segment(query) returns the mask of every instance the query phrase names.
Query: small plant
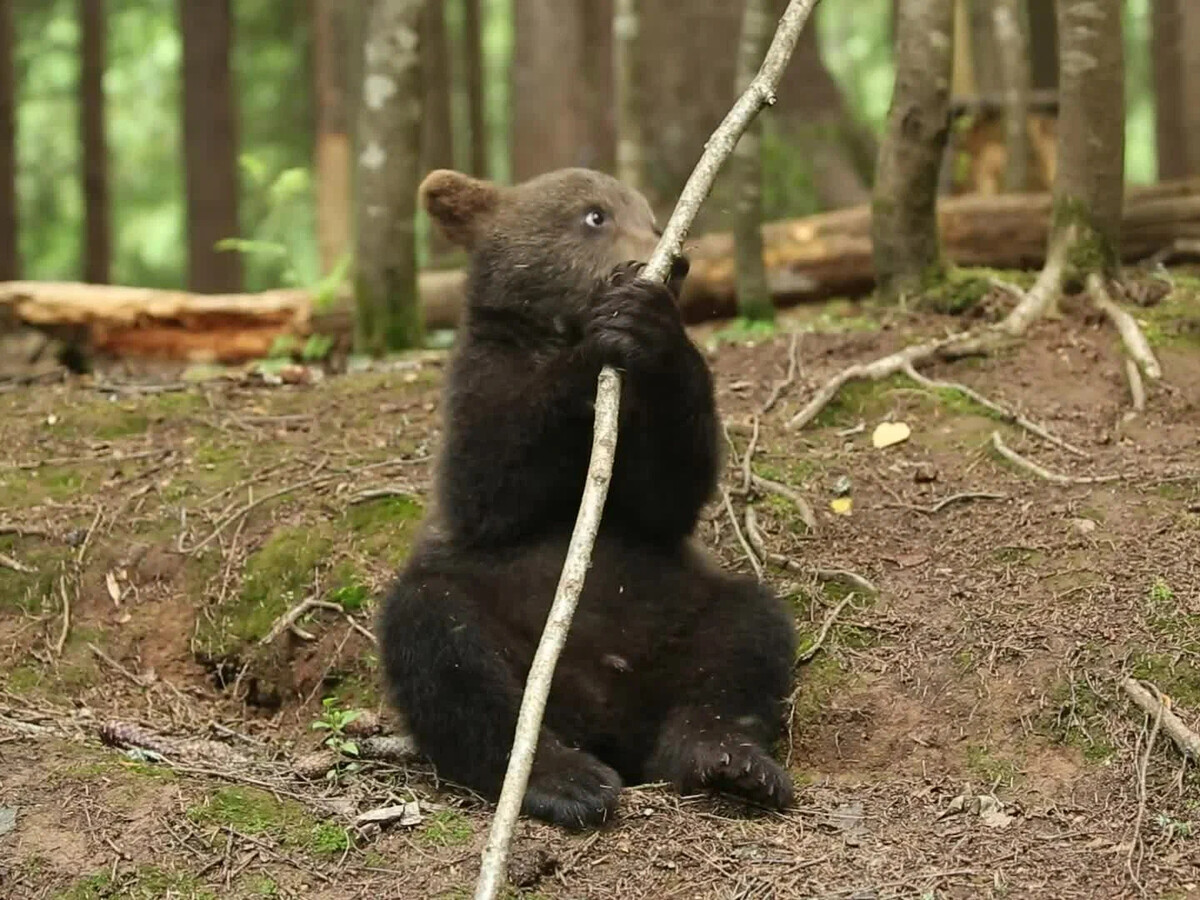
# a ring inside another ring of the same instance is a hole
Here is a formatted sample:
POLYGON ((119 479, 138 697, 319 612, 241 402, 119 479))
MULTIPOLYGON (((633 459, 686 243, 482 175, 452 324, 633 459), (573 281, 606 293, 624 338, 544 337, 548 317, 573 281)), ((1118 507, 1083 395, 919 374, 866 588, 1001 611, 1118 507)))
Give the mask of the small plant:
POLYGON ((364 586, 356 581, 352 581, 331 592, 330 597, 331 601, 339 605, 345 612, 350 613, 362 610, 366 605, 369 599, 369 590, 364 586))
POLYGON ((1191 838, 1195 832, 1193 822, 1185 820, 1177 820, 1163 813, 1155 815, 1155 822, 1157 826, 1169 839, 1180 838, 1191 838))
POLYGON ((1172 603, 1176 597, 1174 591, 1164 578, 1159 576, 1154 581, 1149 589, 1149 597, 1151 604, 1157 607, 1172 603))
POLYGON ((337 697, 327 697, 322 700, 323 710, 322 717, 311 725, 312 730, 325 730, 330 732, 325 740, 324 745, 344 755, 357 757, 359 753, 358 743, 346 735, 345 728, 360 715, 359 711, 341 709, 337 697))

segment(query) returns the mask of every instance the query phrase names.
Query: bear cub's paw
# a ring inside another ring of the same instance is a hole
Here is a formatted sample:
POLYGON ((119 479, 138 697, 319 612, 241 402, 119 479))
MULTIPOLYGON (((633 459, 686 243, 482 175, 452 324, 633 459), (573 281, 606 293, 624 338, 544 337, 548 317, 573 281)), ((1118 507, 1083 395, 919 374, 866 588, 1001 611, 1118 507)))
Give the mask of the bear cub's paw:
POLYGON ((587 312, 585 335, 600 352, 605 361, 626 368, 634 368, 661 363, 686 335, 671 289, 668 285, 640 277, 645 264, 630 262, 617 266, 595 296, 587 312))
POLYGON ((622 784, 620 776, 613 770, 586 752, 563 747, 550 748, 543 745, 538 750, 525 795, 522 809, 525 814, 557 825, 576 829, 598 826, 611 819, 615 813, 622 784))
POLYGON ((793 805, 794 785, 786 771, 761 748, 747 737, 729 735, 719 740, 702 739, 680 749, 677 758, 677 770, 671 779, 682 793, 692 793, 702 789, 738 797, 756 805, 772 809, 785 809, 793 805))

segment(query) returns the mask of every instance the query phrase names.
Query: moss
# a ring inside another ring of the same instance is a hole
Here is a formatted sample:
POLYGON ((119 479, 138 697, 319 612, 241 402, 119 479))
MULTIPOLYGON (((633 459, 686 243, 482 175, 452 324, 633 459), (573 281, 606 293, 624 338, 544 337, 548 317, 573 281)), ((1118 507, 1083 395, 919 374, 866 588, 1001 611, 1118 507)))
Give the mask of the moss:
POLYGON ((986 747, 979 745, 967 746, 967 769, 990 786, 1011 787, 1020 771, 1016 762, 996 755, 986 747))
POLYGON ((226 787, 217 790, 205 803, 190 808, 187 812, 188 819, 199 825, 227 827, 250 836, 269 836, 291 847, 314 853, 341 853, 352 847, 352 840, 346 829, 333 823, 316 821, 298 802, 279 799, 266 791, 245 787, 226 787))
POLYGON ((1132 673, 1134 677, 1151 682, 1181 706, 1194 709, 1200 705, 1200 670, 1194 665, 1181 659, 1177 661, 1174 654, 1164 653, 1143 652, 1136 655, 1132 661, 1132 673))
POLYGON ((710 339, 710 346, 715 347, 723 343, 739 343, 753 345, 772 338, 778 331, 778 327, 773 320, 755 319, 740 317, 725 327, 714 332, 710 339))
POLYGON ((1107 735, 1105 717, 1108 707, 1107 701, 1098 695, 1084 682, 1062 681, 1049 692, 1047 709, 1040 722, 1040 730, 1055 742, 1076 748, 1087 762, 1100 765, 1107 764, 1116 754, 1116 748, 1107 735))
POLYGON ((844 385, 837 395, 818 415, 814 421, 814 427, 846 426, 871 416, 880 414, 888 408, 887 394, 895 389, 909 386, 907 380, 902 374, 876 381, 856 380, 844 385))
POLYGON ((416 533, 416 524, 423 516, 423 507, 413 496, 401 495, 374 500, 352 506, 346 516, 348 525, 355 536, 356 544, 366 554, 392 567, 400 565, 407 557, 416 533))
POLYGON ((1088 204, 1081 197, 1063 196, 1056 200, 1052 217, 1052 234, 1058 234, 1073 224, 1077 229, 1077 238, 1068 261, 1069 267, 1074 269, 1076 273, 1103 272, 1113 271, 1117 267, 1118 258, 1111 240, 1105 236, 1092 215, 1088 204))
POLYGON ((248 559, 242 589, 238 597, 216 612, 215 623, 202 621, 199 637, 212 656, 219 656, 230 651, 238 641, 255 641, 266 635, 278 617, 298 602, 313 580, 316 567, 329 554, 332 544, 327 528, 308 526, 304 527, 283 527, 276 530, 261 548, 248 559))
POLYGON ((69 551, 65 546, 19 540, 11 536, 0 536, 0 551, 20 561, 31 572, 20 572, 6 566, 0 566, 0 610, 10 610, 37 614, 50 605, 56 593, 57 580, 69 551))
POLYGON ((991 279, 996 276, 991 270, 979 269, 963 269, 952 267, 944 271, 944 276, 928 285, 919 299, 919 307, 930 311, 948 315, 960 315, 975 307, 992 291, 993 287, 991 279))
POLYGON ((992 551, 993 558, 998 562, 1010 565, 1036 565, 1045 559, 1045 553, 1035 548, 1016 546, 999 547, 992 551))
POLYGON ((244 891, 251 897, 276 897, 280 895, 280 888, 276 881, 268 875, 262 874, 253 874, 244 878, 242 883, 244 891))
POLYGON ((445 847, 462 845, 470 841, 473 835, 473 827, 465 815, 453 810, 442 810, 432 816, 421 830, 420 838, 423 843, 432 846, 445 847))
POLYGON ((37 667, 31 664, 19 665, 7 673, 4 682, 6 689, 12 693, 20 695, 34 691, 44 682, 43 672, 37 667))
POLYGON ((330 823, 319 823, 312 827, 307 840, 307 846, 314 853, 323 854, 342 853, 350 849, 354 844, 348 831, 343 827, 330 823))
POLYGON ((157 866, 142 866, 130 872, 123 872, 115 877, 109 872, 101 872, 81 879, 65 891, 55 895, 58 900, 152 900, 169 897, 173 900, 215 900, 216 894, 201 885, 196 877, 189 873, 171 872, 157 866))

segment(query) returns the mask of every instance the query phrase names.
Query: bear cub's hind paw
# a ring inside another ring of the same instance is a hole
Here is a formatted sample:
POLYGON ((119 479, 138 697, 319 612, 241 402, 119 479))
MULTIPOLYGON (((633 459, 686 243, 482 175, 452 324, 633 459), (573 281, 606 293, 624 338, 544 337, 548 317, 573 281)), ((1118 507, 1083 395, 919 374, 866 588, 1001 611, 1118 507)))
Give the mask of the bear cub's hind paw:
POLYGON ((788 773, 756 744, 747 738, 730 736, 720 740, 700 740, 683 750, 681 754, 682 769, 673 780, 683 793, 690 793, 701 789, 735 796, 762 807, 782 810, 791 806, 794 798, 794 785, 788 773))
POLYGON ((612 818, 615 813, 622 784, 620 775, 588 753, 567 748, 557 748, 548 753, 546 747, 539 747, 538 756, 531 773, 522 808, 526 815, 568 828, 578 829, 597 826, 612 818))

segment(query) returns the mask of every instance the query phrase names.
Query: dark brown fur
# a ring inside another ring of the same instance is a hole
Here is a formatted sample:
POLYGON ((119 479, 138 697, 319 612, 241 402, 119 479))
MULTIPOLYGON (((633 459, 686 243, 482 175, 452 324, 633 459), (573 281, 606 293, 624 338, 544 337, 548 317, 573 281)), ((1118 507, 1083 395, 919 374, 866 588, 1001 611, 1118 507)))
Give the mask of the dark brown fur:
POLYGON ((699 512, 714 490, 719 464, 718 427, 708 367, 682 327, 674 300, 687 267, 681 260, 668 287, 636 277, 659 237, 645 198, 599 173, 571 168, 506 189, 450 172, 434 172, 422 186, 422 203, 447 234, 472 252, 467 311, 446 385, 446 439, 438 474, 436 523, 422 537, 386 602, 380 631, 387 681, 421 748, 443 775, 494 799, 500 791, 528 667, 544 626, 577 512, 590 453, 594 397, 599 367, 611 363, 623 372, 620 431, 613 477, 588 579, 556 673, 524 806, 525 813, 566 825, 596 824, 613 813, 622 781, 669 780, 683 790, 720 789, 771 807, 791 802, 792 781, 764 750, 777 733, 794 651, 793 625, 780 602, 757 582, 720 571, 690 539, 699 512))

